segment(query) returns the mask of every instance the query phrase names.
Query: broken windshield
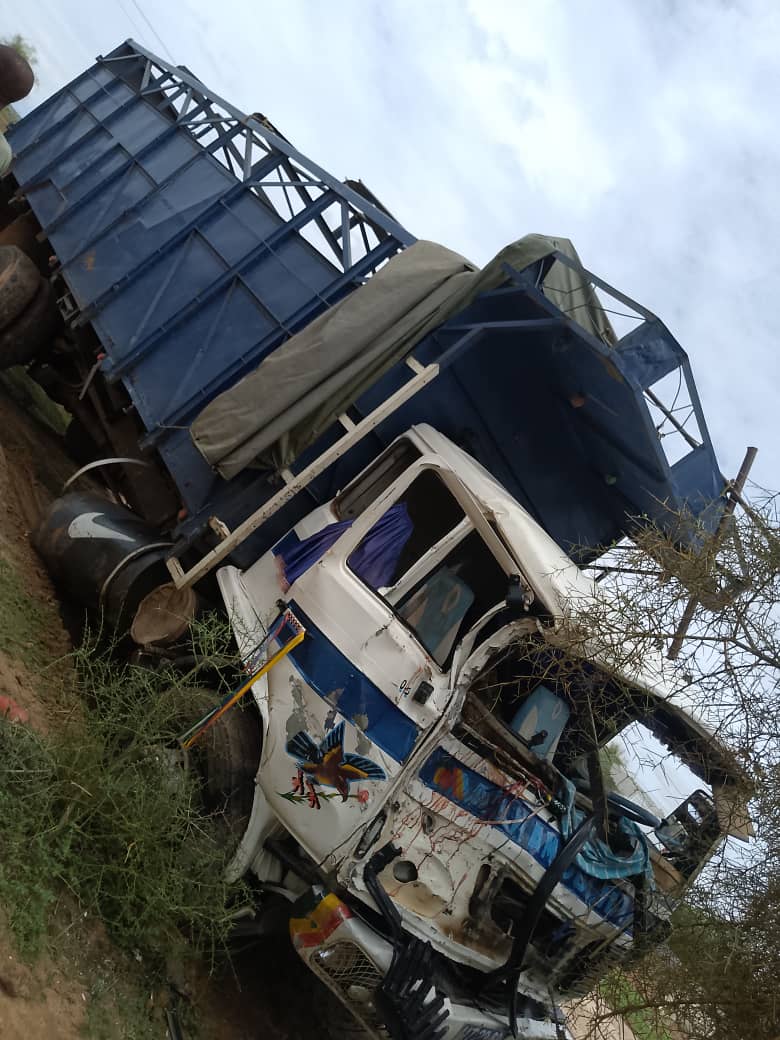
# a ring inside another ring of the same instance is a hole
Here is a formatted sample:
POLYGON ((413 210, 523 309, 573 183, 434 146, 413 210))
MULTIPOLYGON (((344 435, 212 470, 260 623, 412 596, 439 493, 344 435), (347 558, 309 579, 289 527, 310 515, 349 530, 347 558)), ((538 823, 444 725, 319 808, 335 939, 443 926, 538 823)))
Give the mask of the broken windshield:
POLYGON ((655 859, 664 858, 665 880, 674 887, 696 872, 727 828, 716 796, 734 782, 724 771, 724 760, 713 750, 717 745, 696 731, 695 724, 671 705, 592 664, 548 645, 539 634, 529 634, 497 648, 468 686, 459 727, 459 737, 510 776, 529 772, 543 781, 553 796, 574 787, 578 804, 589 804, 606 795, 610 812, 640 810, 631 817, 654 830, 655 859), (594 778, 592 757, 598 755, 600 779, 594 778), (633 768, 627 749, 631 748, 638 768, 633 768), (653 777, 647 772, 651 760, 656 768, 653 777))

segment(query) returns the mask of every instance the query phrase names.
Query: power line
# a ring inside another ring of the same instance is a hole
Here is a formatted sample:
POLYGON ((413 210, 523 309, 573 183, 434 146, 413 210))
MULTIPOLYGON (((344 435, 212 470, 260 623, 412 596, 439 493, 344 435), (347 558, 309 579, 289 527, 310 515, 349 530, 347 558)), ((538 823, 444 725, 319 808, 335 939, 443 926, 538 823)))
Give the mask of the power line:
POLYGON ((144 31, 136 18, 126 5, 125 0, 119 0, 120 6, 128 21, 130 28, 131 35, 140 39, 144 36, 144 31))
POLYGON ((148 28, 160 45, 160 46, 170 60, 175 64, 175 59, 171 52, 158 32, 143 10, 138 0, 129 0, 136 9, 148 28))

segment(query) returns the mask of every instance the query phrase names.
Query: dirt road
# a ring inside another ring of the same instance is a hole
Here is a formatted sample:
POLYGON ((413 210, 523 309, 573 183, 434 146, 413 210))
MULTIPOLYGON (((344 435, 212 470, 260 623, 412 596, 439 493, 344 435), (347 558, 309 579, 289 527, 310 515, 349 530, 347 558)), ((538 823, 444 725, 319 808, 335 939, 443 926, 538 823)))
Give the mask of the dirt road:
POLYGON ((599 1015, 604 1012, 604 1008, 598 1004, 595 998, 587 998, 577 1002, 567 1015, 567 1026, 574 1040, 637 1040, 636 1035, 630 1027, 623 1019, 617 1017, 608 1019, 593 1026, 599 1015))

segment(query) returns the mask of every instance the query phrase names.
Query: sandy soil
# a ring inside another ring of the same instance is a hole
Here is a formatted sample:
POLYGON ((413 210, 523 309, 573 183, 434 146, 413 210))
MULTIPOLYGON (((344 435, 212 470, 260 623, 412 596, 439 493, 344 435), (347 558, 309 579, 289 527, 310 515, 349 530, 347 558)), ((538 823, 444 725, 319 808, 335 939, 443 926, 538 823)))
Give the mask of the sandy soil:
POLYGON ((87 998, 83 981, 76 978, 66 978, 49 957, 42 957, 33 968, 21 962, 13 953, 13 946, 5 933, 0 933, 0 1034, 4 1040, 31 1040, 56 1037, 60 1040, 83 1040, 82 1028, 85 1020, 87 998))
POLYGON ((627 1023, 622 1019, 617 1017, 607 1019, 594 1027, 594 1021, 598 1014, 604 1011, 603 1006, 599 1007, 595 998, 586 998, 579 1001, 567 1012, 567 1026, 574 1040, 636 1040, 636 1035, 627 1023))

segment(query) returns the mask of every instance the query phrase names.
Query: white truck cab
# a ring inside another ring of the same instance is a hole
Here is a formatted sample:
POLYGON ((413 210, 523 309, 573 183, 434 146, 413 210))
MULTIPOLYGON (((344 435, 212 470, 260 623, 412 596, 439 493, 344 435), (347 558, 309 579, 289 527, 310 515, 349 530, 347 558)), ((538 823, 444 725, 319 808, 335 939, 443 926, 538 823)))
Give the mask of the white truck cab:
POLYGON ((573 661, 561 648, 561 619, 585 611, 597 588, 490 475, 436 430, 414 426, 326 506, 314 511, 244 572, 230 566, 218 571, 219 584, 247 669, 257 670, 259 646, 270 658, 302 631, 305 636, 252 686, 263 736, 252 814, 230 870, 236 876, 250 869, 268 886, 288 885, 302 897, 292 912, 291 934, 302 957, 372 1034, 403 1037, 412 1014, 426 1037, 556 1036, 555 1004, 590 987, 594 977, 665 927, 674 902, 730 827, 722 807, 733 802, 739 772, 713 735, 665 690, 657 664, 644 661, 625 675, 603 658, 573 661), (664 822, 619 794, 600 790, 598 751, 620 730, 640 717, 709 785, 664 822))

